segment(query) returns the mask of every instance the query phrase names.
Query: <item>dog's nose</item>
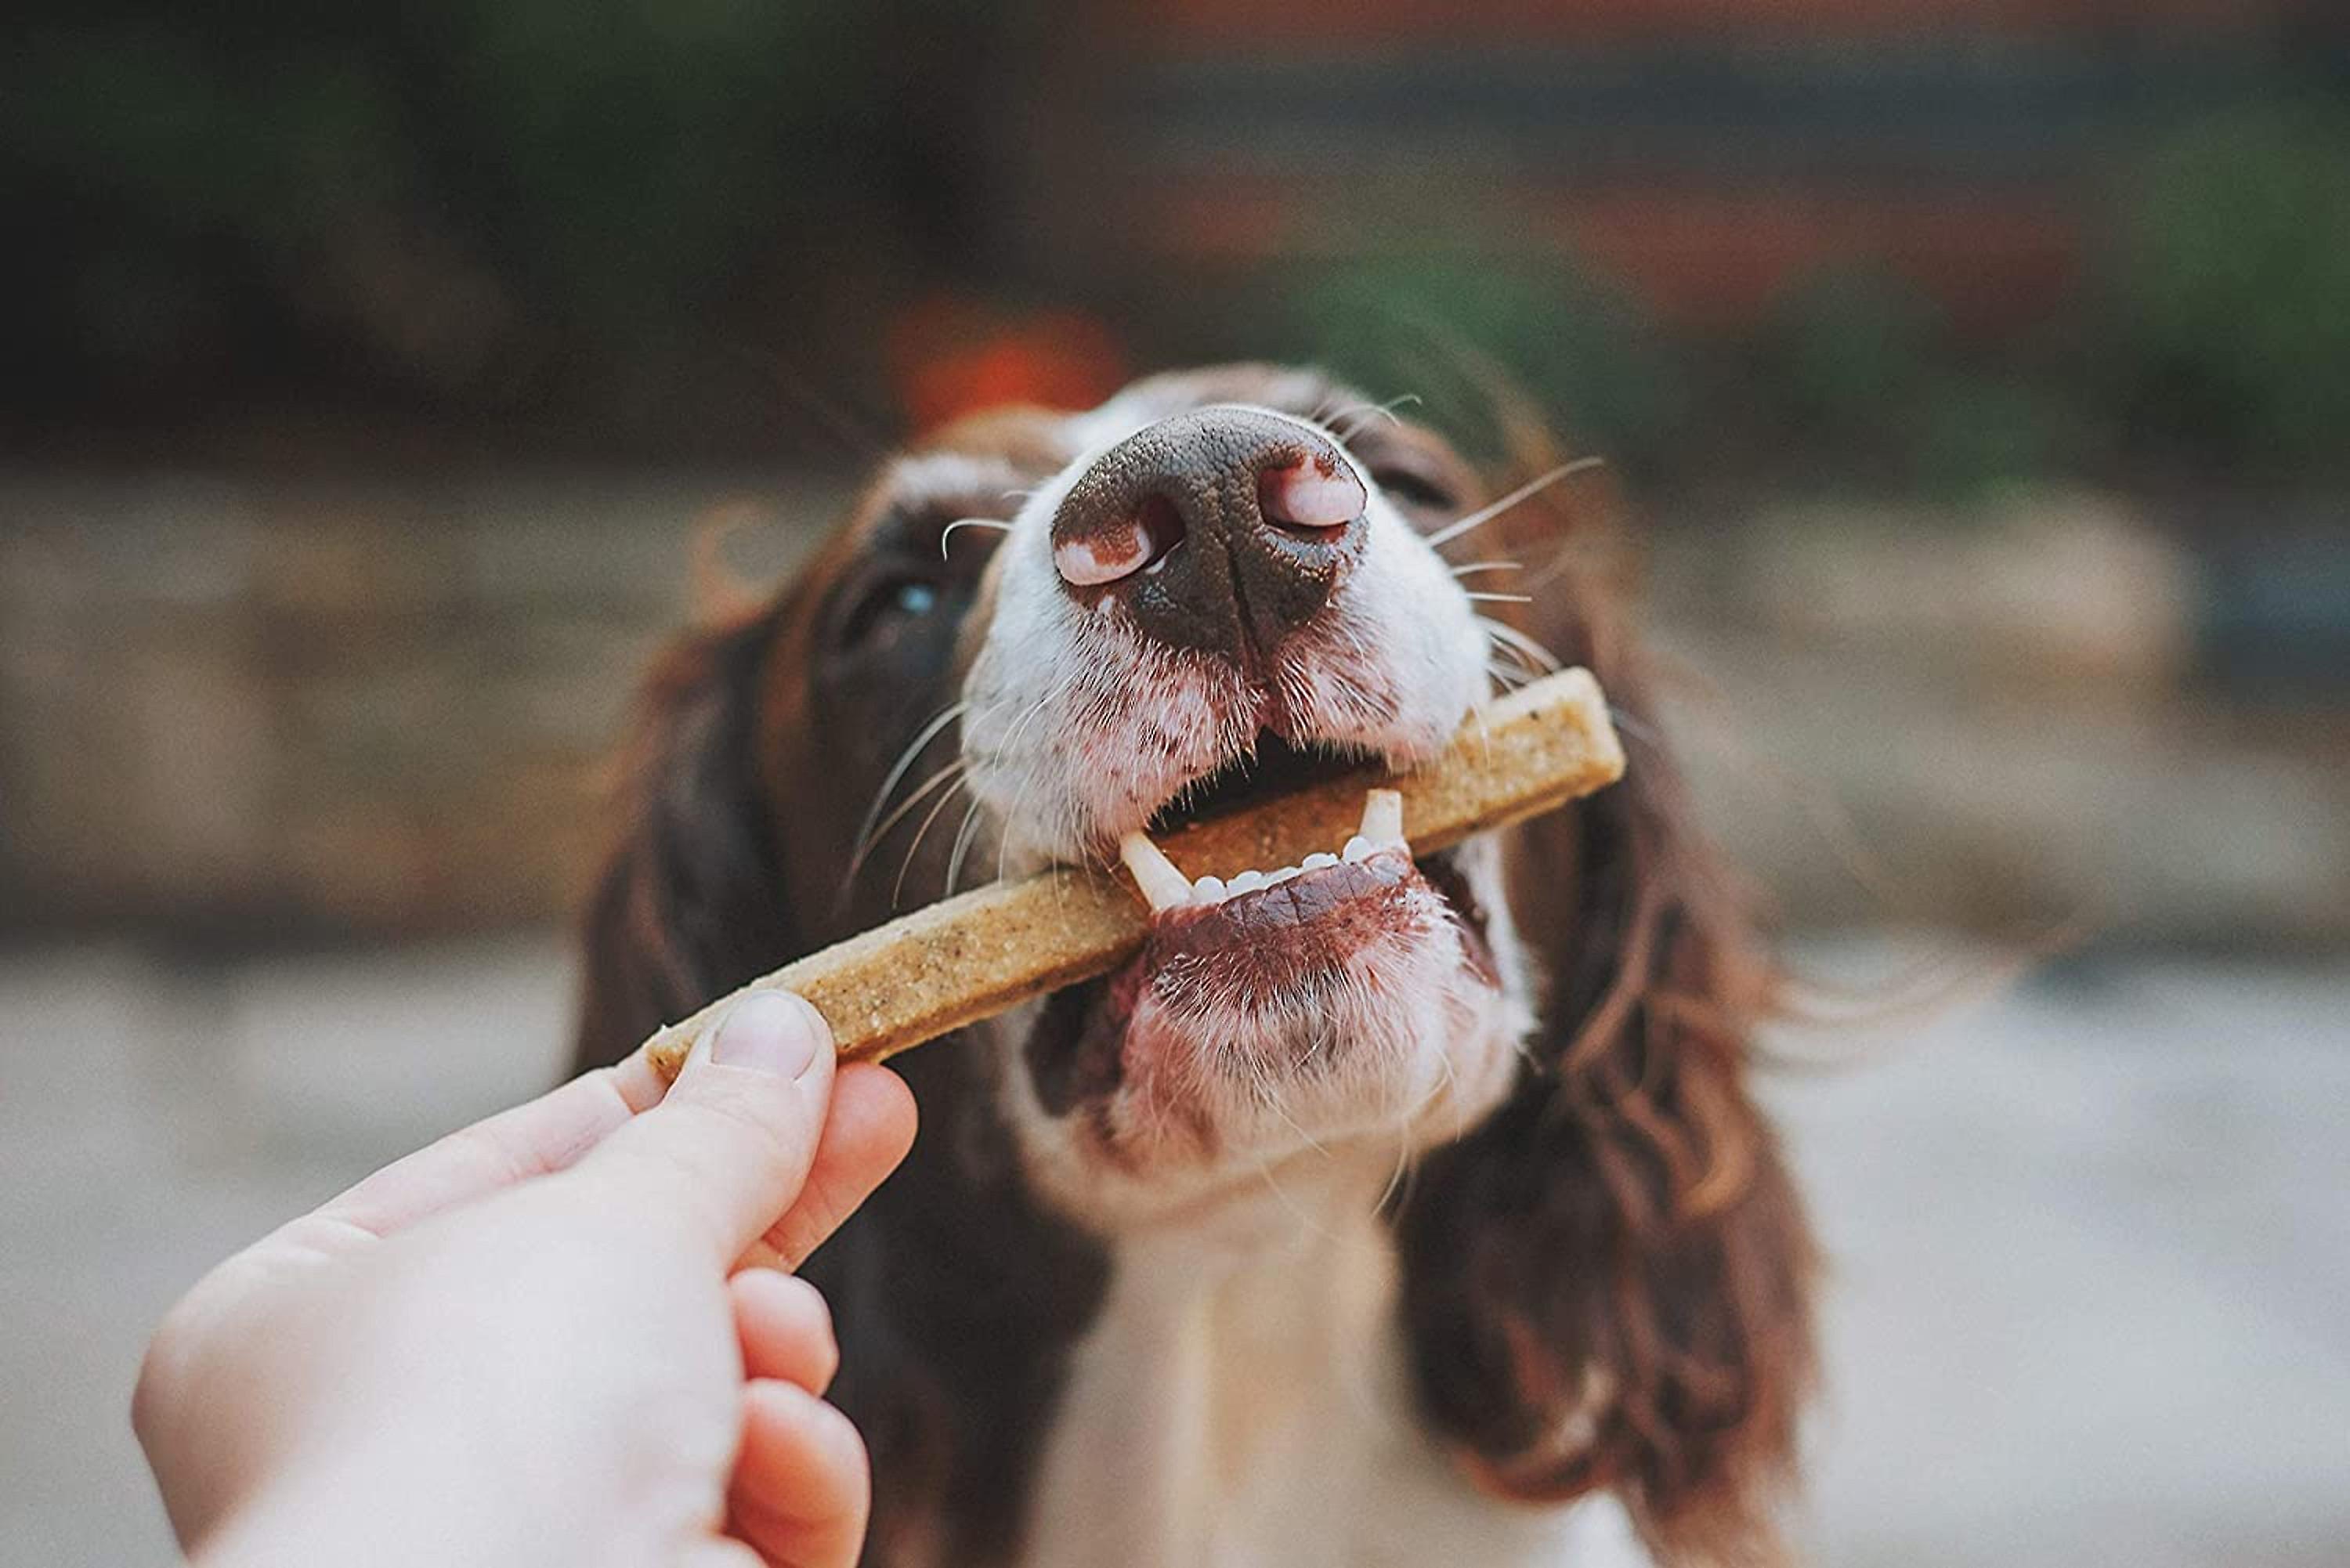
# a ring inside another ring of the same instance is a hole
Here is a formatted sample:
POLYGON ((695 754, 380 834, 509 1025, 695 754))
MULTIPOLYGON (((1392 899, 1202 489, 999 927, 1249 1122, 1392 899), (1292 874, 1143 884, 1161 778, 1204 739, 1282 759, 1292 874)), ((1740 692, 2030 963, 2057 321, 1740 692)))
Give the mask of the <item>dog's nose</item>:
POLYGON ((1170 646, 1222 654, 1243 661, 1268 651, 1321 611, 1365 545, 1367 491, 1334 442, 1308 426, 1263 410, 1225 407, 1197 410, 1156 422, 1112 447, 1078 479, 1055 514, 1051 533, 1055 563, 1067 590, 1088 605, 1107 593, 1123 596, 1144 632, 1170 646))

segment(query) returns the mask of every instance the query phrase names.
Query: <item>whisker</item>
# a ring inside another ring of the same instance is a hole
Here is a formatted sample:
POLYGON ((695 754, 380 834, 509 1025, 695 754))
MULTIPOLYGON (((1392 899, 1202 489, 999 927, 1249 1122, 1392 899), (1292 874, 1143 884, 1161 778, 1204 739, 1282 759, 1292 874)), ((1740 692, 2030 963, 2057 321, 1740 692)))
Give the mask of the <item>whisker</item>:
POLYGON ((1343 443, 1350 441, 1372 419, 1385 417, 1392 423, 1400 423, 1393 410, 1401 406, 1420 404, 1422 400, 1417 394, 1405 393, 1386 402, 1360 409, 1349 409, 1335 418, 1347 418, 1347 427, 1341 431, 1333 424, 1332 432, 1343 443))
POLYGON ((1503 694, 1513 691, 1529 683, 1534 677, 1534 673, 1521 666, 1488 661, 1485 666, 1486 670, 1503 688, 1503 694))
POLYGON ((1392 1212, 1399 1200, 1408 1195, 1414 1173, 1414 1165, 1409 1147, 1409 1128, 1399 1131, 1398 1157, 1386 1187, 1377 1206, 1377 1211, 1383 1213, 1392 1212))
MULTIPOLYGON (((1020 815, 1037 782, 1033 769, 1016 792, 1011 807, 1003 819, 1006 826, 1020 820, 1020 815)), ((999 832, 999 849, 996 879, 1000 881, 1006 877, 1008 850, 1013 838, 1011 831, 999 832)), ((1042 709, 1049 698, 1039 698, 1032 709, 1032 712, 1042 709)))
POLYGON ((967 760, 959 758, 938 770, 913 791, 876 826, 869 840, 858 845, 844 881, 853 880, 873 850, 877 848, 890 830, 924 799, 942 784, 959 781, 971 765, 967 760))
MULTIPOLYGON (((1031 722, 1045 711, 1055 700, 1055 693, 1049 691, 1037 698, 1014 719, 999 749, 1007 755, 1016 749, 1031 722)), ((1007 828, 1020 818, 1020 812, 1037 782, 1035 770, 1027 771, 1015 794, 1010 810, 1003 815, 1001 819, 1007 828)), ((999 834, 997 880, 1003 880, 1012 833, 1005 831, 999 834)))
POLYGON ((1663 751, 1665 743, 1661 733, 1645 721, 1611 701, 1606 705, 1612 725, 1626 736, 1659 751, 1663 751))
POLYGON ((1488 647, 1495 653, 1508 660, 1510 668, 1530 677, 1538 677, 1546 672, 1542 665, 1524 649, 1512 646, 1487 633, 1488 647))
POLYGON ((1523 564, 1515 561, 1497 560, 1489 560, 1471 563, 1450 568, 1450 575, 1456 578, 1490 571, 1523 569, 1523 564))
POLYGON ((946 558, 950 539, 956 530, 966 527, 991 529, 1000 532, 1009 532, 1013 525, 1008 523, 997 520, 966 516, 951 522, 940 533, 940 553, 942 560, 946 558))
POLYGON ((1274 1173, 1272 1154, 1268 1151, 1257 1157, 1257 1174, 1270 1194, 1289 1214, 1302 1231, 1319 1236, 1327 1233, 1284 1189, 1274 1173))
POLYGON ((1305 417, 1311 421, 1329 429, 1338 421, 1365 412, 1376 405, 1361 400, 1342 401, 1335 391, 1320 400, 1305 417))
POLYGON ((927 833, 944 807, 954 796, 956 789, 949 789, 941 793, 937 800, 923 818, 903 860, 891 889, 890 907, 894 910, 899 905, 907 875, 927 833))
POLYGON ((1464 597, 1471 601, 1529 604, 1535 602, 1534 597, 1528 594, 1492 592, 1467 592, 1464 597))
POLYGON ((1538 594, 1571 571, 1585 567, 1600 574, 1622 575, 1626 568, 1621 543, 1571 531, 1565 531, 1552 552, 1520 585, 1527 591, 1538 594))
POLYGON ((855 842, 858 859, 870 844, 876 825, 888 804, 889 796, 925 748, 942 730, 970 711, 969 701, 952 702, 927 722, 900 754, 886 776, 862 822, 855 842))
POLYGON ((1032 701, 1014 720, 995 749, 995 754, 1002 758, 1015 755, 1025 737, 1027 728, 1052 704, 1055 694, 1049 691, 1032 701))
POLYGON ((1480 615, 1477 618, 1487 629, 1488 635, 1512 649, 1528 656, 1538 663, 1540 669, 1547 672, 1562 668, 1562 662, 1538 641, 1515 628, 1480 615))
MULTIPOLYGON (((1542 675, 1542 663, 1524 649, 1514 647, 1489 631, 1485 633, 1485 647, 1523 670, 1532 670, 1536 675, 1542 675)), ((1500 623, 1491 616, 1478 616, 1478 627, 1493 628, 1500 623)))
POLYGON ((955 892, 962 872, 966 854, 977 826, 982 802, 973 795, 954 840, 950 857, 942 897, 950 897, 955 892))
POLYGON ((1560 465, 1530 481, 1487 505, 1470 514, 1428 537, 1426 543, 1434 549, 1474 529, 1565 478, 1604 465, 1605 459, 1588 455, 1560 465))
MULTIPOLYGON (((1013 837, 1010 831, 999 832, 998 864, 995 877, 998 881, 1005 880, 1007 873, 1008 848, 1013 837)), ((1014 813, 1025 801, 1027 792, 1024 787, 1014 800, 1014 813)))

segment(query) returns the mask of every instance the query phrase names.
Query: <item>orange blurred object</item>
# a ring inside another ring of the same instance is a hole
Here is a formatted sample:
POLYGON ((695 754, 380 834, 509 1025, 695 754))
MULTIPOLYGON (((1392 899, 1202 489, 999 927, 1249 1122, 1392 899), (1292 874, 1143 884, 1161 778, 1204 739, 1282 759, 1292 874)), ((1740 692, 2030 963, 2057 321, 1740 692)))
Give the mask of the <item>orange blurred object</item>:
POLYGON ((1107 325, 1085 313, 1066 310, 1014 311, 961 296, 933 294, 906 307, 889 328, 888 351, 892 381, 911 429, 919 433, 980 409, 1023 402, 1066 409, 1093 407, 1126 380, 1126 354, 1107 325))

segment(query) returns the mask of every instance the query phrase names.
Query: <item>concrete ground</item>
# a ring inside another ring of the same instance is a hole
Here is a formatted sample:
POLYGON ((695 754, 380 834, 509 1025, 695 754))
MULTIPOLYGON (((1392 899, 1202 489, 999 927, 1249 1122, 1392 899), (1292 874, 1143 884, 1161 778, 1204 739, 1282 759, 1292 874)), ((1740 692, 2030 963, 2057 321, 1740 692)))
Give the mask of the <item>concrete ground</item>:
MULTIPOLYGON (((2082 966, 1917 1018, 1787 1035, 1789 1051, 1858 1064, 1778 1076, 1771 1085, 1833 1260, 1827 1321, 1830 1390, 1817 1427, 1808 1535, 1828 1568, 2000 1568, 2114 1563, 2137 1568, 2299 1568, 2350 1563, 2350 970, 2156 961, 2082 966)), ((528 942, 188 968, 121 949, 0 957, 0 1564, 161 1564, 172 1552, 124 1418, 140 1346, 154 1318, 210 1262, 383 1159, 550 1080, 561 1052, 570 979, 558 944, 528 942)), ((1903 954, 1872 946, 1820 950, 1819 970, 1876 984, 1902 972, 1903 954)))

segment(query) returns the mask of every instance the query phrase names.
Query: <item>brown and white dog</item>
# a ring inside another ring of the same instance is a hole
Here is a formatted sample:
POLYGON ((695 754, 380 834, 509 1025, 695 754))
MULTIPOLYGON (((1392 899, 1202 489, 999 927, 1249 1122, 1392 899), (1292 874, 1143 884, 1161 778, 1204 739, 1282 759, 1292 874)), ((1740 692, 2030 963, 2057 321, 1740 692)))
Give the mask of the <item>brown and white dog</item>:
POLYGON ((868 1436, 877 1484, 871 1563, 967 1565, 1765 1563, 1778 1556, 1773 1515, 1811 1369, 1805 1225, 1746 1082, 1749 1029, 1770 998, 1770 975, 1695 838, 1668 758, 1654 747, 1614 585, 1555 564, 1570 520, 1548 490, 1461 532, 1476 574, 1438 552, 1497 494, 1444 442, 1313 373, 1243 366, 1145 379, 1090 413, 1012 410, 963 421, 884 465, 850 518, 779 598, 675 649, 653 676, 629 823, 591 909, 580 1065, 602 1064, 727 988, 960 884, 1113 854, 1121 835, 1366 755, 1401 764, 1429 754, 1536 647, 1597 673, 1635 745, 1627 779, 1568 812, 1432 857, 1357 844, 1263 885, 1201 886, 1128 967, 900 1059, 924 1127, 909 1163, 806 1268, 835 1305, 844 1362, 834 1397, 868 1436), (1478 614, 1506 576, 1515 562, 1534 602, 1478 614))

